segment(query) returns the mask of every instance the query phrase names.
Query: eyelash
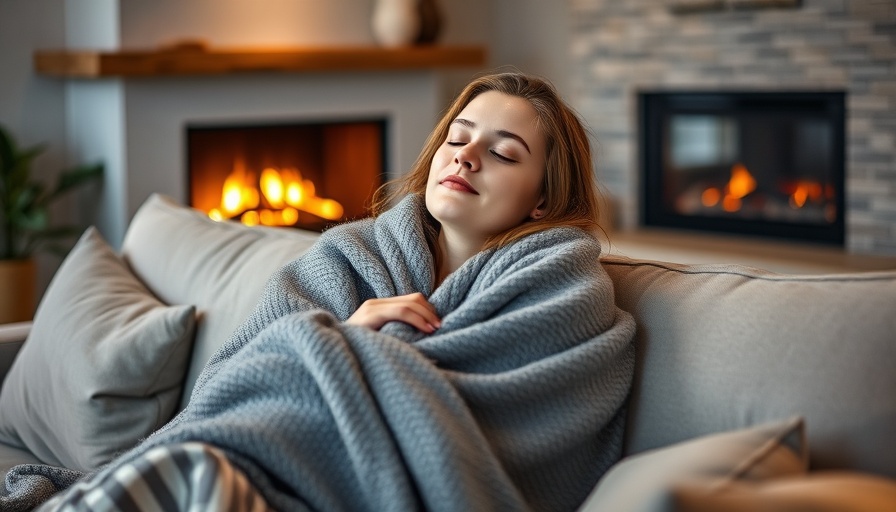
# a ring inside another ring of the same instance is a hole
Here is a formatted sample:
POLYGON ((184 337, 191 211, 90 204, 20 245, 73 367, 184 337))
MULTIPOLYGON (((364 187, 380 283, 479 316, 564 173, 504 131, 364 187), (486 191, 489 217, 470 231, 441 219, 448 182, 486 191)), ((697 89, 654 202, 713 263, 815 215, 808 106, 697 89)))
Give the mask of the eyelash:
POLYGON ((502 155, 494 151, 490 151, 490 153, 498 159, 506 163, 517 163, 517 161, 502 155))
MULTIPOLYGON (((493 150, 490 150, 490 153, 496 158, 501 161, 505 163, 518 163, 517 161, 502 155, 493 150)), ((457 147, 465 145, 467 143, 461 142, 451 141, 447 141, 447 145, 457 147)))

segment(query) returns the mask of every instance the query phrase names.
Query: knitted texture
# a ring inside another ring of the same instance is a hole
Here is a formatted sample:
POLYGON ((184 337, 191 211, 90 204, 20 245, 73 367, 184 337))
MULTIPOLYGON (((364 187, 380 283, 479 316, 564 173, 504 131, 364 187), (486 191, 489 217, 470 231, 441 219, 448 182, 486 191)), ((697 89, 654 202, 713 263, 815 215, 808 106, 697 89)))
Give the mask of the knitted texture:
POLYGON ((256 310, 212 358, 200 376, 188 406, 173 421, 112 464, 122 465, 155 446, 199 440, 218 447, 246 474, 272 507, 281 510, 572 510, 580 505, 600 476, 621 456, 624 404, 631 384, 634 358, 632 317, 615 306, 611 281, 599 263, 600 243, 578 229, 558 228, 531 235, 505 247, 478 253, 433 291, 433 262, 422 232, 426 214, 422 198, 411 195, 380 217, 343 225, 325 232, 310 252, 274 273, 256 310), (378 331, 343 323, 366 299, 408 294, 421 291, 435 307, 443 323, 432 336, 399 322, 391 322, 378 331))
POLYGON ((6 489, 12 492, 6 495, 0 496, 0 510, 7 512, 25 512, 30 510, 49 499, 61 489, 67 488, 76 482, 83 476, 83 472, 56 467, 37 464, 28 464, 15 467, 6 474, 5 483, 6 489))

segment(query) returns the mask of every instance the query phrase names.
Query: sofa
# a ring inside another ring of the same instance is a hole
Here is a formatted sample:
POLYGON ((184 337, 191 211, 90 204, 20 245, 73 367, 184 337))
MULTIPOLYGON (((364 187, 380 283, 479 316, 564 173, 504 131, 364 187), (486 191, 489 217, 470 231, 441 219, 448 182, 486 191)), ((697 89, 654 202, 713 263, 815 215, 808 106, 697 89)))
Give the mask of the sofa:
MULTIPOLYGON (((634 384, 628 401, 624 456, 596 485, 581 510, 689 510, 896 510, 896 270, 833 275, 783 275, 733 264, 691 265, 633 259, 611 254, 599 261, 612 278, 618 305, 635 316, 637 360, 634 384)), ((110 247, 94 227, 87 230, 54 276, 31 323, 0 325, 0 473, 22 463, 46 463, 86 471, 97 468, 168 421, 187 401, 202 366, 252 309, 271 272, 305 252, 318 234, 296 229, 253 227, 213 220, 166 197, 154 194, 136 211, 119 251, 110 247)))

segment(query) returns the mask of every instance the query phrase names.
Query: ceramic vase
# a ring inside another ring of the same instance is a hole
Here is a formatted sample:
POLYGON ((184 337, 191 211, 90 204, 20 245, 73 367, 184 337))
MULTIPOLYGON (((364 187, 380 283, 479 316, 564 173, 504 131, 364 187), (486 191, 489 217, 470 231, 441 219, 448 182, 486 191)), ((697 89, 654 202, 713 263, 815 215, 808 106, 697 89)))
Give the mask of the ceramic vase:
POLYGON ((421 19, 417 0, 376 0, 372 20, 372 31, 377 42, 382 46, 392 48, 411 45, 415 42, 420 34, 421 26, 421 19))

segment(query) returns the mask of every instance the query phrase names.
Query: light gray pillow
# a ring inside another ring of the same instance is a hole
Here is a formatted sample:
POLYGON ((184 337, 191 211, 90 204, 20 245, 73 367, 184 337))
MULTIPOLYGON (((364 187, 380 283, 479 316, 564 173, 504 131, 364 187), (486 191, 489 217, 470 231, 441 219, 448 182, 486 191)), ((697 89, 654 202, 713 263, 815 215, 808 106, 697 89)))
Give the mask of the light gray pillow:
POLYGON ((836 275, 781 275, 737 265, 691 265, 633 260, 612 256, 601 261, 614 283, 617 304, 636 318, 636 368, 628 417, 625 451, 627 455, 716 432, 727 431, 794 415, 805 417, 813 469, 862 471, 896 478, 896 450, 880 449, 893 443, 896 415, 896 271, 864 272, 836 275))
POLYGON ((631 456, 619 462, 604 475, 583 506, 582 511, 670 512, 676 510, 676 489, 683 487, 710 492, 741 482, 757 482, 787 476, 803 475, 807 471, 808 461, 803 419, 798 416, 784 421, 764 424, 750 428, 709 435, 631 456))
POLYGON ((196 306, 199 318, 181 406, 185 406, 195 381, 206 362, 253 310, 271 274, 284 264, 298 257, 310 248, 321 234, 298 229, 255 226, 251 228, 236 222, 216 222, 200 211, 179 204, 170 198, 156 194, 145 201, 130 222, 121 250, 122 257, 137 276, 163 301, 170 304, 191 304, 196 306))
POLYGON ((94 228, 89 227, 57 271, 37 309, 32 330, 13 364, 0 392, 0 441, 30 450, 44 463, 82 470, 92 470, 112 459, 119 452, 129 448, 170 419, 177 405, 195 327, 195 311, 191 305, 167 306, 154 297, 132 274, 94 228))

